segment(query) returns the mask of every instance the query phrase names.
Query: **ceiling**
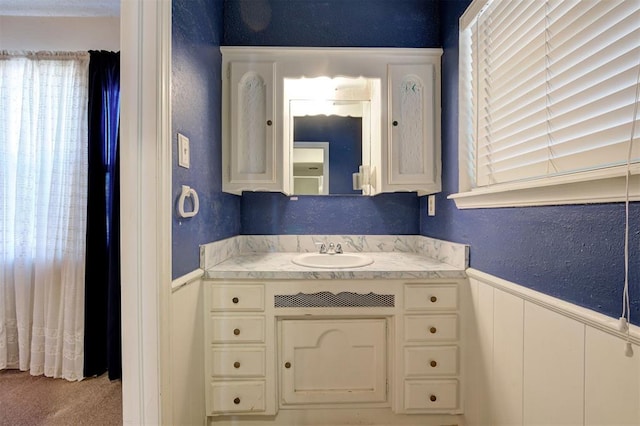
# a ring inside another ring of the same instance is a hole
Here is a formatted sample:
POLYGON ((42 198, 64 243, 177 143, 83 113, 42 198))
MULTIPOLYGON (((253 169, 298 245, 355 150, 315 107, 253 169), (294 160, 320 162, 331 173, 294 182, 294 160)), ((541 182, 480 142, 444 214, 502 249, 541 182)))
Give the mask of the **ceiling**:
POLYGON ((67 17, 114 16, 120 16, 120 0, 0 0, 0 15, 13 16, 63 16, 67 17))

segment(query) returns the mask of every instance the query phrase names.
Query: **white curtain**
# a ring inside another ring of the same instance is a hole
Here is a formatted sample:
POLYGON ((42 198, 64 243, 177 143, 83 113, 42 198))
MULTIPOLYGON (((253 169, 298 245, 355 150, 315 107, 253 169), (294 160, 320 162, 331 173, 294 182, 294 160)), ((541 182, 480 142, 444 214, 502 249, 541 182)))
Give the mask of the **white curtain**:
POLYGON ((87 98, 89 54, 85 53, 32 53, 12 54, 0 51, 0 369, 19 368, 32 374, 76 380, 83 378, 84 292, 87 183, 87 98))

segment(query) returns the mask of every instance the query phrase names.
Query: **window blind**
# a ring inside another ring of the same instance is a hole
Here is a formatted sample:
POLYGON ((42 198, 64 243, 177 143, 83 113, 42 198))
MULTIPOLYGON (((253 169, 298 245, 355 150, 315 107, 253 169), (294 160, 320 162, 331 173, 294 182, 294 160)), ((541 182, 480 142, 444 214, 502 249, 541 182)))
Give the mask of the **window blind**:
MULTIPOLYGON (((471 172, 472 186, 481 187, 516 181, 540 179, 551 176, 625 165, 629 149, 640 63, 640 1, 634 0, 482 0, 485 4, 472 16, 462 16, 460 37, 461 141, 467 144, 469 156, 465 160, 471 172)), ((640 122, 637 122, 631 154, 631 163, 640 163, 640 122)))

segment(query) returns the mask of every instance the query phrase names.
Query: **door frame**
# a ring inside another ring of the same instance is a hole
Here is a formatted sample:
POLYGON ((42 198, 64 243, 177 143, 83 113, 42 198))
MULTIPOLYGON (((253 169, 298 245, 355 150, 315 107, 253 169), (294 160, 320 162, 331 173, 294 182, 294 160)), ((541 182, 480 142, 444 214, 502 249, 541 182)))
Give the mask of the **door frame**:
POLYGON ((121 198, 121 232, 122 370, 123 424, 149 425, 169 423, 172 414, 169 360, 169 300, 171 284, 171 225, 172 211, 171 188, 171 6, 171 0, 121 0, 120 34, 121 46, 121 126, 120 130, 121 198))

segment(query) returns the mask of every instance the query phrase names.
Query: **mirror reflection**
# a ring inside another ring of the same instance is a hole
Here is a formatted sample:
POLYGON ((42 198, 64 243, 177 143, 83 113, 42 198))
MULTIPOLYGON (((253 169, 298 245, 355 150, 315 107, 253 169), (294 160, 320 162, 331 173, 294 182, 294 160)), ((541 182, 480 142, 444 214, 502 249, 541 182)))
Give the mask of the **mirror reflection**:
POLYGON ((293 176, 294 194, 305 195, 325 195, 329 193, 329 179, 330 171, 328 166, 329 162, 329 142, 294 142, 293 157, 293 176))
MULTIPOLYGON (((354 175, 358 173, 362 165, 370 165, 370 148, 372 136, 372 97, 379 94, 379 80, 362 78, 334 78, 320 77, 316 78, 285 79, 285 99, 289 121, 288 143, 291 148, 291 176, 294 195, 356 195, 367 194, 367 190, 354 175)), ((373 103, 379 105, 379 97, 373 103)))
POLYGON ((294 150, 293 154, 294 194, 309 194, 309 192, 299 192, 298 182, 302 171, 308 176, 315 171, 316 175, 324 178, 324 191, 315 192, 315 194, 363 194, 361 189, 353 189, 352 174, 357 173, 362 162, 362 117, 349 117, 316 115, 316 116, 294 117, 294 150), (306 170, 302 170, 306 164, 302 161, 300 152, 309 152, 312 144, 317 142, 326 144, 326 149, 314 147, 319 159, 326 151, 328 155, 327 161, 320 164, 312 162, 306 170))

